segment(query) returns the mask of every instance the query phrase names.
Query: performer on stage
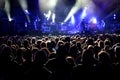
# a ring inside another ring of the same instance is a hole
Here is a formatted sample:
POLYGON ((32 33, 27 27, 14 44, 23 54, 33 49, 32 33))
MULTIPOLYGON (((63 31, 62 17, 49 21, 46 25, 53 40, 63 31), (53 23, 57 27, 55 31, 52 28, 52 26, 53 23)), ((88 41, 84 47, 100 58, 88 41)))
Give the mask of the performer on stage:
POLYGON ((84 18, 81 22, 80 26, 83 34, 84 33, 86 32, 86 22, 84 18))

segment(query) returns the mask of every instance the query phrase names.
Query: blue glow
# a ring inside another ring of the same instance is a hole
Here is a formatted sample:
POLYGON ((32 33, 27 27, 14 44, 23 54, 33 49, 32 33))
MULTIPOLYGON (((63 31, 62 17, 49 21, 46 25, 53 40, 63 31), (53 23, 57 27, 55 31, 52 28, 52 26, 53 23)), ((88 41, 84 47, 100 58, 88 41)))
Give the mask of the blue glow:
POLYGON ((41 18, 37 17, 34 22, 34 29, 37 30, 38 30, 38 24, 40 20, 40 19, 41 18))
POLYGON ((55 19, 56 17, 55 13, 53 13, 52 18, 52 22, 55 23, 55 19))
POLYGON ((114 14, 114 17, 116 17, 116 14, 114 14))
POLYGON ((97 24, 97 19, 94 17, 92 17, 90 21, 91 22, 95 24, 97 24))
POLYGON ((49 10, 46 16, 47 18, 47 20, 49 20, 51 16, 52 12, 49 10))
POLYGON ((81 19, 83 19, 87 16, 87 12, 85 11, 87 11, 87 7, 85 7, 81 15, 81 19))
POLYGON ((45 13, 43 14, 47 20, 49 20, 52 14, 52 13, 49 9, 48 13, 45 13))
POLYGON ((25 10, 25 12, 26 14, 30 14, 28 10, 25 10))
POLYGON ((116 19, 116 14, 112 15, 115 17, 112 18, 116 19))
POLYGON ((28 24, 27 26, 27 22, 25 22, 25 26, 27 29, 28 24))
POLYGON ((10 21, 14 20, 10 17, 8 17, 9 21, 10 21))
POLYGON ((71 19, 71 24, 74 25, 75 23, 75 18, 72 14, 71 19))

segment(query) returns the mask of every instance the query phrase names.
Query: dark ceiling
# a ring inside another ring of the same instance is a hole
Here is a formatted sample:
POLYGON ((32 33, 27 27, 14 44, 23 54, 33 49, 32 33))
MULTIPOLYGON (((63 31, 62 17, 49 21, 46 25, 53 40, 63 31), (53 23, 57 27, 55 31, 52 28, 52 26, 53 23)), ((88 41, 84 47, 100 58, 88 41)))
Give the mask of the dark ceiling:
MULTIPOLYGON (((102 18, 109 15, 113 12, 118 13, 118 12, 120 8, 119 4, 120 6, 120 0, 92 0, 95 5, 97 6, 96 11, 97 13, 97 8, 99 10, 101 15, 100 15, 102 18)), ((20 5, 18 4, 18 0, 10 0, 11 6, 11 12, 12 16, 17 16, 21 15, 22 17, 23 13, 21 11, 20 5)), ((38 7, 38 0, 27 0, 28 5, 28 9, 31 13, 34 17, 35 16, 39 14, 40 14, 38 10, 39 10, 38 7)), ((71 7, 75 4, 76 0, 60 0, 58 1, 63 1, 66 5, 67 6, 71 7)), ((0 9, 3 9, 4 7, 5 2, 4 1, 6 0, 0 0, 0 9)), ((63 14, 62 13, 64 12, 62 12, 65 8, 60 5, 58 5, 59 8, 59 6, 61 7, 61 11, 57 9, 59 13, 63 14)), ((67 15, 63 15, 61 16, 65 16, 67 15)), ((86 0, 82 0, 84 1, 86 0)))

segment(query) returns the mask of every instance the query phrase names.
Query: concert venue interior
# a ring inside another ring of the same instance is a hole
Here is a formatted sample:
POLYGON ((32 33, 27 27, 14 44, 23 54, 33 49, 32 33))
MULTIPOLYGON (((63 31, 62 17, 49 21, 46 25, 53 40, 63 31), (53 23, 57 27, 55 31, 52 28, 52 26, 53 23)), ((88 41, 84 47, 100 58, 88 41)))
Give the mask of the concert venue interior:
POLYGON ((17 35, 32 34, 56 34, 72 34, 81 33, 79 34, 90 33, 92 34, 97 33, 118 33, 120 29, 120 0, 0 0, 0 34, 3 35, 9 34, 10 35, 14 35, 19 34, 17 35))
POLYGON ((120 0, 0 0, 0 80, 106 80, 104 79, 113 80, 120 80, 120 0))

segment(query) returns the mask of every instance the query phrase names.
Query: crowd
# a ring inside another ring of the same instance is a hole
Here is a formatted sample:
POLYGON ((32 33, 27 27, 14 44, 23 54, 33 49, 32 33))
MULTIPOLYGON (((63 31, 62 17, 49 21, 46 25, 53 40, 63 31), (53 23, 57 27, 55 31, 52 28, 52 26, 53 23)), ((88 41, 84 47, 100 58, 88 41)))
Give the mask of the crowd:
POLYGON ((104 34, 84 35, 82 36, 78 34, 74 35, 70 35, 72 36, 65 35, 53 36, 28 36, 30 35, 22 36, 1 36, 0 39, 0 80, 84 80, 89 78, 90 80, 93 79, 101 79, 112 78, 116 79, 119 78, 120 70, 120 35, 118 34, 104 34))

